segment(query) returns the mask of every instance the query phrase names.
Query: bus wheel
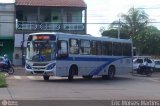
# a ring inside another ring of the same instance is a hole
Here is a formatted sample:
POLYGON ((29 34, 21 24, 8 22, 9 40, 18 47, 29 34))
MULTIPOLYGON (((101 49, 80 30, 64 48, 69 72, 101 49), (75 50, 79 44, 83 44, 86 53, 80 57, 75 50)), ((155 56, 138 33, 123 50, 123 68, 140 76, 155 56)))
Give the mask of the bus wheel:
POLYGON ((46 75, 44 75, 43 78, 45 81, 48 81, 50 76, 46 75))
POLYGON ((87 75, 89 76, 81 76, 85 79, 92 79, 93 76, 91 75, 87 75))
POLYGON ((74 67, 71 67, 69 71, 68 81, 72 81, 73 79, 73 77, 74 67))
POLYGON ((115 71, 116 71, 114 66, 110 66, 112 67, 109 67, 108 74, 108 79, 114 79, 115 75, 115 71))
POLYGON ((108 79, 108 75, 102 75, 102 79, 107 80, 108 79))

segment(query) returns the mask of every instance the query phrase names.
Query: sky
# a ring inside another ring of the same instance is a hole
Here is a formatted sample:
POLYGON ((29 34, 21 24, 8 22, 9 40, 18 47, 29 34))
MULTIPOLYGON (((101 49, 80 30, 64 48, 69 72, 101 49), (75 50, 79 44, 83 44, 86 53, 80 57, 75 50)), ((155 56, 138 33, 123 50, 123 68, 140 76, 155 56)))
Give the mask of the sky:
MULTIPOLYGON (((119 20, 121 14, 127 14, 128 10, 133 7, 135 8, 142 9, 149 15, 150 21, 155 22, 160 22, 160 0, 83 0, 86 2, 88 10, 87 15, 88 13, 88 21, 87 19, 88 25, 88 33, 93 35, 96 36, 101 36, 101 35, 99 31, 101 27, 105 27, 105 29, 108 29, 108 24, 90 24, 93 23, 110 23, 116 20, 119 20)), ((159 26, 159 30, 160 28, 160 23, 158 24, 151 24, 154 25, 157 27, 159 26)))
MULTIPOLYGON (((160 0, 84 0, 87 5, 87 33, 92 35, 95 36, 101 36, 100 32, 99 31, 101 27, 104 27, 106 29, 108 28, 108 24, 101 24, 104 23, 110 23, 116 20, 119 20, 120 16, 122 13, 126 14, 129 9, 133 7, 136 8, 143 9, 149 16, 152 22, 160 22, 160 0), (95 24, 98 23, 100 24, 95 24)), ((16 0, 0 0, 1 4, 3 2, 8 2, 12 3, 16 0)), ((152 24, 154 25, 160 29, 160 23, 156 24, 152 24)))

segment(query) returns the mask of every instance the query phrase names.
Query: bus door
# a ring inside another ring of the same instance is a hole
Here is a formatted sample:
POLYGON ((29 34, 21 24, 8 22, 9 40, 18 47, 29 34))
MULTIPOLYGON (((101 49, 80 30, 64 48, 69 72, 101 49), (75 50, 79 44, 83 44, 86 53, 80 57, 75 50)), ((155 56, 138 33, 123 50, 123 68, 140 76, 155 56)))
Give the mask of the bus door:
POLYGON ((65 40, 58 40, 57 43, 57 59, 56 64, 57 68, 56 66, 57 70, 56 74, 59 76, 64 76, 68 74, 68 64, 66 64, 68 60, 68 42, 65 40))

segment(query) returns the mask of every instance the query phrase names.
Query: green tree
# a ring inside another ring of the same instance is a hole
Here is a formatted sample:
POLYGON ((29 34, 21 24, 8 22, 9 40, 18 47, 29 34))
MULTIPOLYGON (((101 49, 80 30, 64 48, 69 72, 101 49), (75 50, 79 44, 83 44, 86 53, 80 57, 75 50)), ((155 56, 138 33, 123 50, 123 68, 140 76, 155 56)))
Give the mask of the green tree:
POLYGON ((134 42, 134 46, 138 49, 139 53, 145 55, 143 54, 148 55, 160 55, 160 32, 156 27, 152 26, 148 26, 136 36, 132 37, 132 38, 134 42))
MULTIPOLYGON (((118 38, 118 30, 116 29, 108 29, 110 30, 106 30, 102 32, 102 36, 106 36, 116 38, 118 38)), ((125 29, 121 29, 120 36, 121 34, 120 38, 123 39, 129 39, 129 37, 125 31, 125 29)))
POLYGON ((148 26, 149 20, 148 16, 144 11, 137 9, 133 8, 129 9, 129 10, 127 14, 122 14, 121 16, 121 20, 117 21, 115 21, 110 25, 109 30, 104 31, 102 34, 102 36, 107 36, 109 35, 111 37, 117 37, 118 35, 118 26, 120 29, 120 38, 132 38, 134 46, 136 47, 136 51, 141 55, 160 55, 160 32, 157 28, 152 26, 148 26))
POLYGON ((118 21, 114 21, 110 26, 111 29, 116 27, 118 28, 120 24, 120 27, 121 31, 125 31, 126 34, 130 37, 138 35, 147 25, 149 21, 148 15, 143 11, 138 9, 133 8, 129 9, 129 10, 127 14, 122 14, 120 20, 118 21))

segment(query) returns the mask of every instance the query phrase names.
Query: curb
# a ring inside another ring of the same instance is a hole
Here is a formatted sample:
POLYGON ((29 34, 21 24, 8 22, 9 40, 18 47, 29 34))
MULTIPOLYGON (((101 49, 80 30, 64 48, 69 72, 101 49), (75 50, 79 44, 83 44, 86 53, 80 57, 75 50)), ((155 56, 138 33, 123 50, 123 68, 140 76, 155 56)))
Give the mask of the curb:
POLYGON ((10 75, 8 73, 4 73, 5 77, 8 77, 10 75))
POLYGON ((17 66, 13 67, 15 70, 24 70, 26 68, 22 67, 15 67, 17 66))

